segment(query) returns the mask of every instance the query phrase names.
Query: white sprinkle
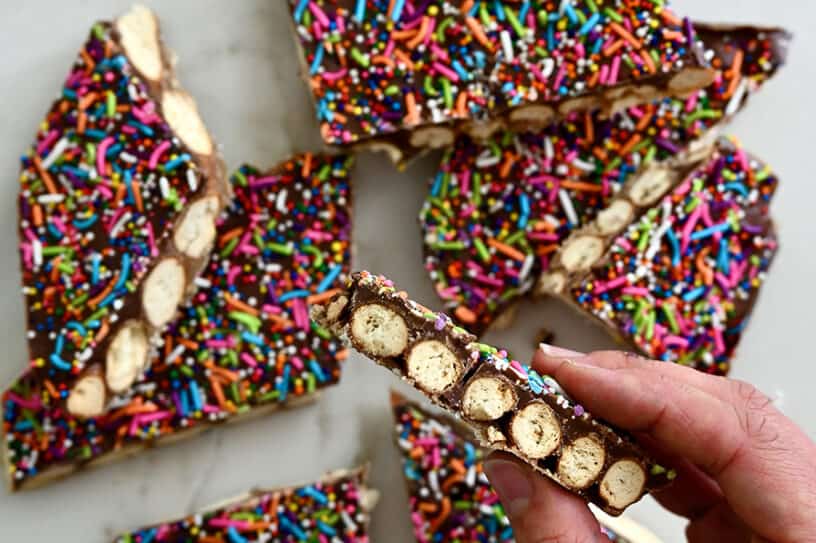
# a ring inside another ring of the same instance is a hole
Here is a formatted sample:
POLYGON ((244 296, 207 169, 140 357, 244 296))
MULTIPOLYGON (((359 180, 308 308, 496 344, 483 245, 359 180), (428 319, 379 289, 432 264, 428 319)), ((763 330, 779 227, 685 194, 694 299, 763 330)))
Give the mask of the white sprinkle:
POLYGON ((437 495, 441 494, 441 490, 439 486, 438 477, 438 472, 434 470, 429 472, 428 477, 429 481, 429 485, 433 491, 437 495))
POLYGON ((345 510, 341 510, 341 517, 344 523, 349 530, 353 532, 356 532, 358 528, 356 524, 351 517, 345 510))
POLYGON ((545 156, 546 158, 551 160, 554 156, 554 149, 553 144, 550 138, 549 137, 545 137, 544 141, 545 147, 545 156))
POLYGON ((35 269, 39 269, 42 264, 43 257, 42 252, 42 245, 39 240, 35 239, 32 243, 34 265, 35 269))
POLYGON ((595 171, 595 165, 577 158, 572 161, 573 166, 579 169, 586 171, 591 172, 595 171))
POLYGON ((119 154, 119 158, 129 163, 136 163, 138 160, 135 156, 126 152, 122 152, 119 154))
POLYGON ((193 169, 188 169, 186 175, 189 188, 193 191, 196 191, 198 187, 198 181, 195 173, 193 169))
POLYGON ((475 466, 471 465, 468 470, 466 475, 465 482, 468 487, 474 487, 476 480, 476 475, 475 466))
POLYGON ((288 198, 288 193, 287 189, 282 189, 278 194, 276 201, 276 208, 279 212, 283 213, 287 212, 286 206, 287 196, 288 198))
POLYGON ((207 288, 211 287, 211 281, 202 277, 197 277, 194 281, 195 285, 200 288, 207 288))
POLYGON ((551 58, 547 58, 542 61, 542 65, 540 70, 544 79, 548 79, 554 71, 555 67, 555 60, 551 58))
POLYGON ((55 144, 51 151, 48 155, 42 162, 42 166, 44 170, 49 169, 53 164, 63 153, 69 145, 69 141, 63 137, 55 144))
POLYGON ((578 224, 578 218, 572 202, 567 192, 563 189, 559 189, 559 199, 566 215, 571 224, 576 225, 578 224))
POLYGON ((38 196, 37 201, 41 204, 54 204, 62 202, 66 196, 60 193, 55 194, 45 194, 38 196))
POLYGON ((125 223, 129 221, 131 217, 131 212, 128 211, 123 214, 111 230, 109 236, 111 238, 116 238, 119 232, 123 227, 125 223))
POLYGON ((725 115, 728 116, 735 114, 741 105, 744 97, 748 90, 748 86, 749 82, 748 78, 744 77, 741 80, 739 85, 729 101, 725 111, 725 115))
POLYGON ((178 344, 175 348, 166 359, 165 362, 167 364, 171 364, 175 362, 183 353, 186 347, 182 344, 178 344))
POLYGON ((169 182, 166 177, 162 176, 159 182, 161 194, 163 199, 168 199, 170 193, 170 189, 169 182))
POLYGON ((503 29, 500 33, 500 38, 506 61, 511 62, 514 60, 514 54, 512 40, 508 31, 503 29))
POLYGON ((499 163, 501 158, 499 155, 494 155, 489 151, 486 153, 482 153, 476 160, 476 166, 481 169, 486 168, 492 167, 499 163))
POLYGON ((532 268, 533 263, 534 259, 532 254, 528 254, 525 258, 522 267, 520 271, 520 277, 522 281, 526 280, 526 279, 532 268))

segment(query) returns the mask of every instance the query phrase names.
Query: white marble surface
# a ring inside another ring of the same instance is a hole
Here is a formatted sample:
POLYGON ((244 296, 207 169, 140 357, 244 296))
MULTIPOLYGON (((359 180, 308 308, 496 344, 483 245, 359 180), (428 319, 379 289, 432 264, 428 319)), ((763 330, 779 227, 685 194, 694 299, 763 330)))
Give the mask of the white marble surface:
MULTIPOLYGON (((387 400, 388 386, 399 386, 391 375, 354 356, 348 361, 341 385, 326 393, 319 404, 237 426, 219 429, 189 441, 86 473, 43 489, 14 495, 0 489, 0 540, 103 542, 122 531, 182 515, 257 485, 277 485, 311 480, 326 470, 369 460, 373 467, 373 483, 385 491, 372 525, 372 542, 412 542, 397 453, 391 442, 392 423, 387 400)), ((816 4, 806 0, 675 0, 676 9, 701 20, 759 22, 785 25, 797 33, 788 68, 758 97, 732 130, 778 170, 783 182, 773 208, 781 227, 782 249, 735 364, 734 376, 755 382, 814 437, 816 432, 813 392, 816 367, 810 344, 816 301, 813 284, 816 186, 811 159, 814 119, 809 100, 816 77, 812 56, 816 50, 816 37, 811 33, 816 4)), ((295 151, 320 147, 305 89, 298 78, 284 0, 175 0, 149 2, 161 15, 168 44, 180 54, 180 78, 197 99, 207 122, 222 144, 231 170, 244 161, 267 166, 295 151)), ((6 181, 0 187, 0 306, 4 323, 0 337, 7 355, 0 367, 0 382, 8 383, 26 363, 15 231, 18 162, 93 21, 120 13, 130 3, 126 0, 30 0, 19 2, 4 1, 0 3, 0 174, 6 181)), ((432 290, 423 272, 415 217, 437 157, 431 156, 399 174, 379 155, 361 155, 355 177, 357 266, 390 275, 419 299, 435 306, 432 290)), ((610 345, 603 335, 552 303, 525 306, 513 330, 489 336, 524 358, 532 354, 532 336, 542 325, 555 329, 560 344, 583 349, 610 345)), ((669 542, 683 541, 683 524, 647 500, 631 509, 632 516, 648 525, 669 542)))

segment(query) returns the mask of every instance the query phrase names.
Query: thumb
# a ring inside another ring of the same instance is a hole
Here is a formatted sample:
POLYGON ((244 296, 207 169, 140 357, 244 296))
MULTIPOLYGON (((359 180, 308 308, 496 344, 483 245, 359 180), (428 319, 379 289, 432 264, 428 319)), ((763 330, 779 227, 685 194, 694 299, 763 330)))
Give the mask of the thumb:
POLYGON ((603 541, 600 526, 584 501, 542 476, 537 474, 508 455, 494 453, 485 461, 485 471, 492 485, 498 494, 513 527, 515 539, 518 543, 595 543, 603 541))

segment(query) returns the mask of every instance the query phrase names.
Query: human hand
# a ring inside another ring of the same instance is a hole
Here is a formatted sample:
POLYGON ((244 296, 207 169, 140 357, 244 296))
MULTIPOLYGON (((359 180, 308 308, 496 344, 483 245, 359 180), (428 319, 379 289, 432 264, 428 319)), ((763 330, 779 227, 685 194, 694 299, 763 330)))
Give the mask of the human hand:
MULTIPOLYGON (((766 396, 748 383, 712 376, 679 365, 650 361, 628 353, 606 352, 583 354, 543 345, 532 361, 535 369, 556 379, 577 402, 616 426, 634 433, 640 442, 677 470, 678 476, 672 486, 653 495, 663 507, 690 520, 685 534, 691 543, 772 541, 782 543, 816 542, 816 445, 803 431, 777 409, 766 396)), ((518 543, 585 543, 603 541, 599 526, 584 501, 505 454, 490 455, 484 469, 506 508, 518 543)))

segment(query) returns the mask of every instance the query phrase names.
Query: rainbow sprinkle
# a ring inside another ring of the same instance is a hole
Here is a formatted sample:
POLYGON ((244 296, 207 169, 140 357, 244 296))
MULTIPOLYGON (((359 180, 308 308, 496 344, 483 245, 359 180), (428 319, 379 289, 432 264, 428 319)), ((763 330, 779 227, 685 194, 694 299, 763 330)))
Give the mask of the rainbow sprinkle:
POLYGON ((61 400, 68 392, 53 383, 48 374, 34 367, 3 394, 3 422, 9 461, 9 476, 18 487, 39 474, 62 465, 80 465, 128 446, 137 446, 205 424, 235 418, 256 408, 277 406, 313 396, 316 391, 337 382, 346 351, 328 332, 314 327, 308 318, 308 305, 329 299, 349 274, 350 250, 350 158, 305 154, 264 173, 246 165, 231 177, 236 198, 218 222, 217 244, 203 273, 196 281, 198 291, 169 326, 159 350, 146 373, 124 395, 113 398, 108 414, 84 421, 68 415, 61 400))
POLYGON ((422 124, 437 124, 470 119, 484 120, 526 103, 552 103, 594 94, 629 83, 650 84, 685 67, 705 65, 692 48, 694 32, 691 24, 676 17, 662 0, 525 0, 520 2, 503 0, 289 0, 324 140, 331 144, 349 144, 366 138, 395 134, 422 124))
POLYGON ((216 158, 195 156, 180 141, 163 118, 149 83, 136 72, 117 41, 111 22, 95 24, 58 97, 39 128, 34 144, 21 161, 19 208, 20 250, 31 368, 52 382, 61 396, 67 394, 64 384, 72 381, 92 362, 104 361, 101 354, 115 327, 140 313, 136 291, 152 263, 167 242, 178 214, 210 181, 206 177, 213 166, 201 167, 202 161, 215 162, 216 158))
POLYGON ((368 543, 369 538, 367 534, 370 510, 369 491, 365 483, 365 470, 359 469, 352 472, 330 475, 318 483, 282 490, 254 491, 248 496, 225 506, 174 521, 135 531, 117 538, 115 543, 158 543, 162 542, 213 543, 247 543, 254 542, 281 543, 368 543))
MULTIPOLYGON (((412 523, 417 543, 456 543, 465 541, 477 543, 511 543, 515 541, 512 528, 495 491, 483 473, 483 463, 487 452, 475 443, 470 433, 459 423, 447 417, 432 413, 393 393, 392 398, 397 445, 402 455, 402 468, 408 489, 412 523)), ((627 539, 602 524, 601 530, 612 542, 629 543, 627 539)))
POLYGON ((779 181, 766 165, 747 155, 736 141, 722 139, 714 156, 629 227, 608 250, 605 263, 573 285, 571 295, 575 302, 609 326, 649 357, 690 366, 709 373, 727 374, 732 357, 777 247, 774 229, 767 208, 779 181))
POLYGON ((462 137, 445 156, 437 175, 430 183, 429 193, 420 214, 425 252, 425 265, 438 293, 454 317, 480 336, 500 313, 530 290, 538 275, 549 267, 551 257, 570 232, 590 221, 645 164, 672 159, 737 112, 751 93, 765 83, 783 63, 788 36, 784 31, 741 28, 720 31, 697 24, 700 37, 707 46, 706 55, 720 72, 715 83, 685 100, 667 99, 644 106, 631 107, 607 120, 597 114, 574 114, 539 134, 514 135, 507 132, 483 146, 462 137))

